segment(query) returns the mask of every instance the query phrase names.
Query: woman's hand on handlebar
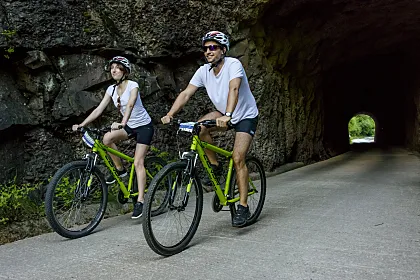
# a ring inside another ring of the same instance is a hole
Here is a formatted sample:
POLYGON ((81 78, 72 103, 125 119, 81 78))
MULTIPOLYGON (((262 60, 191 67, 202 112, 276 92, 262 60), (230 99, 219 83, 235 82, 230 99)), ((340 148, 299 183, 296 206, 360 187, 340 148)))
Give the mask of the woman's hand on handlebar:
POLYGON ((72 126, 72 130, 75 131, 77 131, 79 128, 84 127, 79 124, 76 124, 72 126))
POLYGON ((118 130, 123 128, 125 126, 121 123, 116 122, 112 123, 111 128, 111 130, 118 130))

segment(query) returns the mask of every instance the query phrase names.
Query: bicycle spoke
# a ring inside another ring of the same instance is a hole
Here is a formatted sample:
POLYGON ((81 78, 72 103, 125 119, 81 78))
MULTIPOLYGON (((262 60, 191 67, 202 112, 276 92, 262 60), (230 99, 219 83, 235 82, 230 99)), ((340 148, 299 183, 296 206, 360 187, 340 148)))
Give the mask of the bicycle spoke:
POLYGON ((47 189, 46 200, 46 208, 47 218, 54 230, 61 235, 70 238, 75 238, 83 236, 87 234, 97 226, 102 218, 106 207, 107 193, 107 188, 103 178, 99 176, 96 170, 91 172, 86 170, 86 162, 75 162, 68 164, 58 171, 51 181, 47 189))
MULTIPOLYGON (((265 199, 266 189, 266 180, 264 170, 262 164, 255 158, 250 156, 246 158, 246 163, 248 170, 249 177, 248 184, 248 196, 247 201, 251 216, 248 220, 248 225, 254 223, 258 218, 262 210, 265 199)), ((239 197, 238 187, 236 183, 236 179, 234 176, 231 181, 230 190, 230 195, 233 199, 239 197)), ((229 206, 232 215, 235 215, 236 211, 236 206, 235 206, 238 202, 229 206)))
MULTIPOLYGON (((152 203, 152 216, 158 215, 165 211, 168 203, 169 197, 169 185, 162 184, 159 188, 152 203)), ((166 161, 159 157, 147 157, 144 164, 146 171, 146 197, 149 190, 147 189, 155 175, 167 164, 166 161)), ((136 193, 138 192, 137 179, 135 177, 133 188, 133 192, 136 193)), ((133 203, 137 203, 137 197, 133 197, 133 203)))
MULTIPOLYGON (((182 249, 186 246, 193 236, 198 226, 199 220, 201 216, 202 206, 202 194, 201 189, 196 180, 193 178, 188 201, 184 206, 184 202, 187 195, 186 191, 191 178, 188 174, 184 172, 185 168, 185 162, 175 163, 165 169, 163 173, 159 173, 153 182, 150 188, 152 197, 147 198, 153 201, 153 197, 163 181, 167 187, 169 182, 173 182, 170 193, 171 197, 169 204, 165 212, 158 216, 151 218, 149 214, 144 215, 146 220, 143 224, 146 239, 151 247, 161 254, 165 255, 169 255, 182 249)), ((148 207, 148 201, 145 206, 148 207)))

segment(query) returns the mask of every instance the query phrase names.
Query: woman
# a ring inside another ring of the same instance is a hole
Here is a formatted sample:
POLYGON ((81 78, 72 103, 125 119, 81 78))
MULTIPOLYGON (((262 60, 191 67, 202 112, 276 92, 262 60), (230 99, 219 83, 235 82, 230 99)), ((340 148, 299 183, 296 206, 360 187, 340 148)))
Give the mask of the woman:
MULTIPOLYGON (((143 208, 144 198, 144 193, 146 182, 146 174, 144 166, 144 160, 153 136, 154 132, 150 117, 142 103, 139 95, 137 83, 128 79, 131 69, 130 62, 125 57, 115 56, 109 63, 111 74, 116 83, 108 87, 104 96, 98 107, 80 124, 73 125, 72 129, 76 131, 79 127, 83 127, 92 122, 101 115, 111 100, 121 113, 123 117, 121 122, 114 122, 111 127, 112 131, 104 135, 103 143, 113 149, 117 150, 115 143, 132 137, 136 138, 137 142, 134 159, 139 191, 138 200, 134 207, 134 211, 132 215, 132 220, 141 217, 143 208)), ((128 176, 122 164, 120 158, 114 155, 110 154, 120 177, 128 176)), ((107 184, 111 184, 116 181, 111 175, 107 180, 107 184)))

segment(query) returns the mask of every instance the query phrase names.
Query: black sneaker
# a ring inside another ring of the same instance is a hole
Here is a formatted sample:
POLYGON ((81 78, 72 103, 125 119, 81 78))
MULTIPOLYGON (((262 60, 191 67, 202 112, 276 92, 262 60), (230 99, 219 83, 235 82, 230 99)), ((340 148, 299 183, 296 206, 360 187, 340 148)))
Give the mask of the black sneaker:
POLYGON ((143 204, 144 203, 138 202, 134 205, 134 210, 131 218, 133 219, 137 219, 141 217, 142 216, 143 204))
POLYGON ((246 225, 247 221, 251 215, 249 210, 249 206, 245 207, 239 204, 235 215, 232 220, 232 226, 237 227, 241 227, 245 225, 246 225))
MULTIPOLYGON (((118 174, 120 178, 122 178, 128 175, 128 174, 125 168, 124 169, 120 171, 121 170, 117 170, 117 174, 118 174)), ((106 180, 106 184, 112 184, 116 182, 116 181, 113 175, 110 175, 106 180)))
MULTIPOLYGON (((211 164, 211 168, 213 169, 214 174, 218 180, 222 175, 223 173, 223 169, 220 164, 218 165, 211 164)), ((213 186, 212 182, 208 176, 207 172, 206 171, 204 176, 205 176, 202 180, 202 184, 206 186, 213 186)))

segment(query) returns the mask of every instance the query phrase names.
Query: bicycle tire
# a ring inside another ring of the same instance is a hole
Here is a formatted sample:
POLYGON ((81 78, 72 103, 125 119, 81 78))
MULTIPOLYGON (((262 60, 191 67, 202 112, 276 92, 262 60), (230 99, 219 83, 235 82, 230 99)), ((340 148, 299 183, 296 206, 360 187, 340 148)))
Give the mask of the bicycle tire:
MULTIPOLYGON (((258 159, 252 156, 246 156, 246 164, 252 181, 254 186, 256 186, 257 192, 249 196, 248 197, 248 204, 251 214, 251 215, 247 222, 244 226, 250 225, 256 222, 261 213, 265 201, 266 193, 266 178, 263 165, 258 159)), ((234 198, 239 196, 238 187, 236 183, 236 172, 234 171, 231 179, 229 193, 230 198, 234 198)), ((229 205, 230 210, 232 219, 236 213, 236 206, 240 201, 229 205)), ((249 190, 253 187, 249 186, 249 190)))
POLYGON ((144 213, 143 230, 145 238, 150 248, 155 252, 163 256, 170 256, 178 253, 185 249, 194 236, 200 222, 203 206, 203 194, 201 184, 199 179, 196 175, 192 178, 186 171, 187 165, 187 161, 181 161, 168 164, 155 176, 150 185, 148 194, 146 198, 144 213), (171 184, 169 201, 161 215, 152 218, 151 211, 151 207, 155 195, 162 184, 167 185, 169 181, 171 184), (192 179, 192 185, 188 200, 187 205, 180 204, 186 196, 186 187, 185 183, 189 182, 192 179), (183 223, 190 223, 185 230, 180 230, 183 223), (173 239, 173 241, 163 240, 164 238, 173 239), (174 222, 170 223, 170 218, 174 218, 174 222), (180 224, 175 225, 175 222, 180 224))
MULTIPOLYGON (((145 168, 149 171, 150 175, 146 174, 146 192, 148 189, 148 187, 156 174, 168 163, 162 158, 155 156, 145 158, 144 164, 145 168)), ((169 197, 169 186, 165 195, 160 199, 161 203, 155 204, 155 205, 152 211, 152 216, 159 215, 164 209, 168 201, 169 197)), ((133 183, 133 193, 138 192, 137 177, 138 176, 134 176, 133 183)), ((133 196, 132 199, 133 207, 137 201, 137 196, 133 196)), ((146 194, 147 196, 147 191, 146 194)))
POLYGON ((79 238, 87 235, 97 227, 103 218, 107 206, 108 190, 104 177, 96 166, 91 172, 86 170, 87 161, 75 161, 65 165, 56 172, 47 187, 45 202, 45 207, 46 217, 51 227, 61 236, 72 239, 79 238))

